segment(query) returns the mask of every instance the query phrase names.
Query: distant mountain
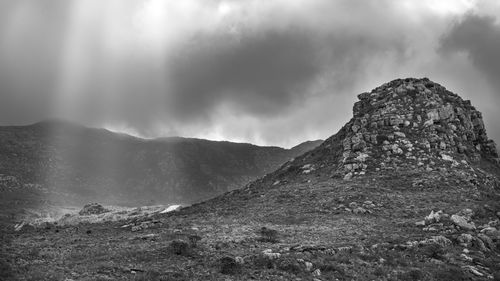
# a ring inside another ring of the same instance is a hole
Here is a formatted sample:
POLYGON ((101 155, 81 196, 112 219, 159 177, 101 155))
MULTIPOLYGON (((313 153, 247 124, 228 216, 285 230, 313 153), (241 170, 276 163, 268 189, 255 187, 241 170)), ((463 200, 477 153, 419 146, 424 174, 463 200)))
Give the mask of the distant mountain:
POLYGON ((221 142, 177 137, 148 140, 111 132, 104 129, 90 128, 62 121, 46 121, 27 126, 14 126, 0 127, 0 189, 38 189, 62 200, 79 203, 94 201, 116 204, 189 203, 212 197, 241 186, 276 169, 285 162, 319 145, 321 140, 306 142, 290 149, 285 149, 278 147, 264 147, 243 143, 221 142))

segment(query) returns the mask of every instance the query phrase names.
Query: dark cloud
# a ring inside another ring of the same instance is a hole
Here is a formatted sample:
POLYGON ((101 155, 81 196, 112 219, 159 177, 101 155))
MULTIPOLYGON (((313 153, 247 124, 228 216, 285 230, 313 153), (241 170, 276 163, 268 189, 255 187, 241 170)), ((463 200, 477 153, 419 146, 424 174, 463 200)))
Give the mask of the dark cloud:
POLYGON ((197 37, 187 49, 182 51, 171 65, 172 72, 169 80, 172 84, 171 93, 171 101, 177 114, 190 117, 209 113, 216 105, 228 102, 240 109, 257 114, 275 114, 288 107, 306 93, 306 89, 323 70, 323 66, 320 60, 320 46, 316 45, 313 36, 309 36, 305 30, 290 30, 280 31, 255 31, 250 34, 237 35, 233 37, 214 34, 203 34, 197 37))
POLYGON ((311 88, 322 80, 328 80, 328 84, 335 87, 335 91, 318 93, 322 95, 338 95, 353 87, 356 81, 365 74, 364 67, 368 60, 376 56, 394 55, 399 61, 404 61, 405 46, 404 39, 398 36, 390 37, 377 37, 377 33, 368 29, 353 33, 314 26, 303 25, 299 22, 280 28, 265 26, 259 29, 241 30, 234 34, 205 33, 194 36, 187 45, 182 45, 168 66, 170 70, 169 109, 177 117, 187 120, 210 117, 212 111, 219 106, 229 104, 235 112, 249 114, 266 118, 281 115, 302 105, 305 99, 314 95, 311 88))
POLYGON ((500 94, 500 58, 499 54, 500 46, 500 24, 497 23, 495 17, 487 16, 481 16, 473 14, 467 14, 460 22, 456 23, 448 33, 443 36, 441 44, 441 51, 446 53, 453 52, 466 52, 475 66, 481 71, 495 88, 499 96, 500 94))

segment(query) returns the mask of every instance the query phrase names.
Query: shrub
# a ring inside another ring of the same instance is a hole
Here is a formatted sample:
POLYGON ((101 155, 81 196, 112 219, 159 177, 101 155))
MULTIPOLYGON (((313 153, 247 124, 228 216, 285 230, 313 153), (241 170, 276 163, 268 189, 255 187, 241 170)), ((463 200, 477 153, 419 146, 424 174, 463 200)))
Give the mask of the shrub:
POLYGON ((422 255, 432 258, 437 259, 442 259, 444 256, 445 252, 442 246, 439 245, 434 243, 430 243, 432 244, 425 245, 420 248, 419 251, 422 255))
POLYGON ((260 236, 259 241, 264 242, 276 243, 279 242, 278 235, 278 231, 276 230, 264 227, 262 227, 259 232, 260 236))
POLYGON ((199 242, 202 238, 200 236, 196 235, 189 235, 188 240, 189 238, 189 242, 191 246, 192 248, 193 246, 193 248, 197 246, 198 240, 199 242))
POLYGON ((237 273, 240 272, 241 268, 241 265, 237 263, 235 259, 231 257, 224 257, 219 260, 220 264, 220 273, 228 275, 232 275, 237 273))
POLYGON ((170 243, 169 247, 170 251, 175 254, 177 255, 181 255, 185 256, 188 255, 190 251, 190 247, 188 243, 182 240, 174 240, 170 243))
POLYGON ((254 257, 253 258, 253 262, 255 266, 270 269, 274 268, 275 264, 274 266, 273 260, 272 260, 267 257, 263 255, 258 255, 254 257))
POLYGON ((302 268, 300 264, 294 259, 287 258, 289 259, 284 259, 279 261, 277 265, 277 268, 283 271, 285 271, 294 274, 300 274, 298 273, 302 272, 302 268))
POLYGON ((379 266, 378 267, 377 266, 373 272, 374 275, 378 277, 382 277, 387 275, 387 272, 383 267, 379 266))

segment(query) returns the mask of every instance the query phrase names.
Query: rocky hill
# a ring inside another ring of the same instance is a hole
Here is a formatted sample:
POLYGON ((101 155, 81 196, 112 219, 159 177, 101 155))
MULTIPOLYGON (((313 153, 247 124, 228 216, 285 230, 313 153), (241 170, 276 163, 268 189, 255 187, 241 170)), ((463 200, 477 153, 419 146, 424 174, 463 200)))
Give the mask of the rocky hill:
POLYGON ((468 102, 428 79, 397 79, 360 96, 360 101, 355 104, 353 118, 337 133, 316 148, 284 164, 277 170, 239 189, 233 190, 213 199, 168 213, 159 212, 102 223, 68 226, 63 223, 23 228, 6 234, 8 242, 0 262, 9 278, 49 280, 225 280, 454 280, 500 280, 500 169, 494 144, 488 138, 479 112, 468 102))
POLYGON ((281 172, 294 165, 307 165, 307 171, 320 170, 324 174, 342 178, 346 180, 363 175, 400 170, 429 172, 439 170, 470 171, 472 166, 485 165, 489 167, 499 163, 498 154, 494 141, 488 139, 481 113, 472 106, 470 101, 466 101, 442 86, 427 79, 408 79, 395 80, 362 94, 358 95, 359 101, 353 106, 353 118, 336 134, 328 139, 321 145, 282 169, 281 172))
POLYGON ((46 121, 29 126, 11 127, 0 127, 0 189, 5 191, 34 189, 57 194, 52 196, 68 202, 81 203, 92 201, 107 203, 136 205, 156 203, 189 203, 208 198, 236 188, 275 169, 288 160, 318 145, 321 141, 308 142, 291 149, 285 149, 277 147, 263 147, 241 143, 221 142, 177 137, 147 140, 115 133, 102 129, 94 129, 60 121, 46 121))

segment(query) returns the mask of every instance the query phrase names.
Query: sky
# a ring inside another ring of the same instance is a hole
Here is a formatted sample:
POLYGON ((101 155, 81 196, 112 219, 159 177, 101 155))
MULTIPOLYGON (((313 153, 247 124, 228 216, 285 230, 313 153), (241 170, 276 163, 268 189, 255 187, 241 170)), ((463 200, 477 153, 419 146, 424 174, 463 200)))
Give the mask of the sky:
POLYGON ((427 77, 472 102, 483 114, 490 138, 500 142, 500 109, 500 2, 494 0, 183 0, 0 0, 0 125, 22 125, 52 118, 59 118, 148 138, 170 136, 193 137, 289 147, 307 140, 324 139, 337 132, 352 116, 352 107, 357 95, 397 78, 427 77))

